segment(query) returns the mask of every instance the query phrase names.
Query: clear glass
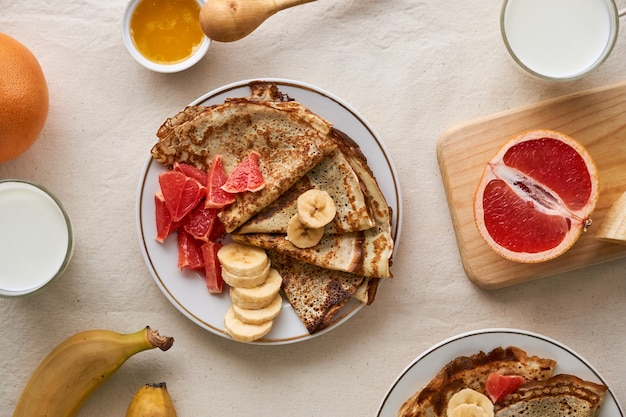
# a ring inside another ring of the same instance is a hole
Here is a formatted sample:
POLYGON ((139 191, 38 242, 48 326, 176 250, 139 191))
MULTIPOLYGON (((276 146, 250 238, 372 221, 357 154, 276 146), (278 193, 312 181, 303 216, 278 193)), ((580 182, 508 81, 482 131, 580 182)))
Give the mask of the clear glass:
POLYGON ((12 298, 25 296, 37 292, 59 277, 65 272, 73 254, 74 240, 72 224, 67 212, 59 200, 43 186, 28 181, 17 179, 0 180, 0 213, 3 217, 0 221, 0 257, 0 297, 12 298))
POLYGON ((609 56, 615 44, 619 28, 619 14, 614 0, 504 0, 500 18, 501 33, 506 47, 514 61, 529 74, 542 79, 557 81, 567 81, 580 78, 588 74, 601 65, 609 56))

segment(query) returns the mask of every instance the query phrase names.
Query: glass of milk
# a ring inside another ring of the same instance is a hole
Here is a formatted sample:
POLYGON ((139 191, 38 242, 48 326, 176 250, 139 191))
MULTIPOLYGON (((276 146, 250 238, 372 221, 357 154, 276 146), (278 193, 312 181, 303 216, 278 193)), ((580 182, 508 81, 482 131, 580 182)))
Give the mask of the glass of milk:
POLYGON ((73 252, 73 234, 71 222, 65 210, 58 199, 43 187, 27 181, 11 179, 12 180, 0 180, 0 297, 15 297, 30 294, 42 288, 63 273, 68 265, 73 252))
POLYGON ((500 24, 505 45, 515 61, 529 73, 543 79, 565 81, 580 78, 592 71, 605 61, 613 49, 617 36, 619 25, 619 14, 614 0, 505 0, 501 12, 500 24))

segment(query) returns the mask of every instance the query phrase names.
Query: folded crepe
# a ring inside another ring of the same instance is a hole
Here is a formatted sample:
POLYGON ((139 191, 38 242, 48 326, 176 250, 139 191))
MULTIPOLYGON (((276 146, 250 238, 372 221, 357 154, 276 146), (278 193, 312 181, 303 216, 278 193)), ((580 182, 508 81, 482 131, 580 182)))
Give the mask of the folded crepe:
POLYGON ((311 189, 327 191, 334 201, 337 210, 337 214, 332 222, 325 226, 325 233, 342 233, 360 231, 372 228, 375 223, 366 199, 362 190, 363 187, 359 178, 354 171, 341 150, 337 149, 308 172, 303 177, 278 199, 248 221, 235 232, 238 233, 286 233, 288 221, 296 214, 297 198, 303 193, 311 189))
MULTIPOLYGON (((391 277, 390 264, 394 243, 391 234, 391 211, 359 147, 345 134, 333 129, 338 148, 363 185, 362 191, 370 213, 374 220, 374 226, 368 229, 356 232, 329 234, 325 234, 317 245, 311 248, 298 248, 289 241, 285 233, 236 233, 231 236, 235 241, 277 251, 297 259, 326 269, 346 272, 367 277, 387 278, 391 277)), ((290 218, 283 215, 276 215, 277 221, 287 222, 290 218)))
POLYGON ((551 377, 557 362, 553 360, 534 356, 529 356, 522 350, 516 347, 498 347, 487 353, 481 352, 468 356, 460 356, 445 365, 429 383, 418 391, 402 405, 398 413, 398 417, 445 417, 448 402, 454 394, 464 388, 470 388, 485 394, 486 381, 490 373, 522 375, 527 381, 540 381, 551 377))
POLYGON ((299 260, 325 269, 344 272, 369 277, 387 278, 391 276, 389 265, 389 261, 382 256, 380 248, 386 245, 386 235, 375 228, 366 231, 340 234, 325 234, 318 244, 310 248, 298 248, 290 242, 285 234, 236 234, 230 235, 235 242, 243 243, 279 252, 299 260))
POLYGON ((495 405, 495 417, 512 417, 516 416, 533 417, 596 417, 607 390, 607 386, 583 380, 573 375, 560 374, 543 381, 531 381, 520 386, 517 391, 505 397, 502 402, 495 405))
POLYGON ((309 333, 313 334, 323 329, 333 322, 347 302, 359 291, 367 291, 367 281, 364 277, 337 271, 331 271, 306 263, 297 260, 279 252, 267 250, 273 268, 279 272, 283 280, 282 289, 287 299, 300 319, 305 325, 309 333))
POLYGON ((251 93, 249 97, 228 99, 222 104, 210 106, 190 106, 166 121, 157 132, 159 140, 150 151, 154 159, 169 167, 176 162, 188 163, 208 172, 214 155, 221 155, 225 171, 228 176, 238 163, 255 150, 260 155, 259 166, 266 185, 261 191, 236 194, 236 201, 220 212, 219 216, 227 231, 231 232, 274 201, 334 150, 337 145, 329 123, 300 104, 280 93, 275 85, 261 82, 250 84, 251 93))

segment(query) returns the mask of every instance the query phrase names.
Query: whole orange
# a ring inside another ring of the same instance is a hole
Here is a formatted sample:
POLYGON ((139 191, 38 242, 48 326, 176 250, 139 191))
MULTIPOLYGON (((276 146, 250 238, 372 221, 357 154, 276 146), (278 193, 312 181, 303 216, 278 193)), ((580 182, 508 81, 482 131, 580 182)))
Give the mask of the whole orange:
POLYGON ((29 49, 13 38, 0 32, 0 163, 10 160, 22 154, 35 142, 44 126, 47 118, 49 107, 48 87, 41 67, 37 59, 29 49))

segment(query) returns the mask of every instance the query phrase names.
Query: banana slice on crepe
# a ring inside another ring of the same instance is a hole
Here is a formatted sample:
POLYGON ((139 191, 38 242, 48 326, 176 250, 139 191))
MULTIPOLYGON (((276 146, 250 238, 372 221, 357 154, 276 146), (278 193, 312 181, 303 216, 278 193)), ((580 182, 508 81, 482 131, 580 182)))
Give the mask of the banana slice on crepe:
POLYGON ((470 388, 464 388, 453 395, 448 402, 447 411, 447 417, 494 417, 494 405, 488 397, 481 393, 470 388))
POLYGON ((446 415, 449 417, 493 417, 493 414, 488 414, 483 408, 478 406, 474 404, 461 404, 455 408, 446 415))
POLYGON ((300 195, 297 200, 297 213, 301 223, 309 229, 313 229, 322 228, 333 220, 336 214, 336 206, 331 196, 326 191, 315 189, 311 189, 300 195))
POLYGON ((311 228, 302 223, 300 216, 296 213, 290 220, 287 227, 287 240, 297 247, 302 249, 314 247, 319 243, 324 235, 324 227, 311 228))

